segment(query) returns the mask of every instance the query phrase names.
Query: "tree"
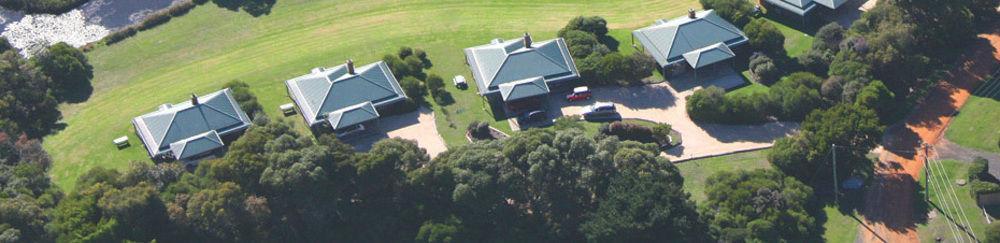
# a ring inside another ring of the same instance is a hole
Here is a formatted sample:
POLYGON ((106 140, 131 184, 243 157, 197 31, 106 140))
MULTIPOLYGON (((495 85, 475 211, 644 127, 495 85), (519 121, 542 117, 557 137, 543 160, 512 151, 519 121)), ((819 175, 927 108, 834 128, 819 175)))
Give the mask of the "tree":
POLYGON ((749 22, 743 29, 744 32, 749 40, 749 44, 756 50, 779 57, 785 56, 784 44, 785 38, 783 34, 772 24, 766 18, 758 18, 749 22))
POLYGON ((780 111, 776 114, 780 119, 797 121, 802 119, 815 109, 823 106, 823 101, 819 94, 819 90, 822 80, 818 77, 810 73, 802 72, 797 72, 786 77, 771 87, 769 95, 771 100, 776 101, 775 105, 780 111))
POLYGON ((247 113, 248 116, 252 118, 255 117, 255 114, 264 110, 257 100, 257 97, 249 90, 249 85, 242 81, 238 80, 233 80, 223 85, 223 88, 227 88, 231 89, 234 98, 240 106, 243 111, 247 113))
POLYGON ((881 139, 883 127, 879 125, 878 117, 871 109, 847 103, 841 103, 829 109, 815 111, 806 117, 802 124, 800 133, 792 137, 779 139, 768 156, 768 160, 782 171, 803 181, 809 181, 822 184, 829 183, 831 175, 827 173, 813 173, 818 168, 832 168, 831 149, 834 144, 838 146, 837 155, 838 161, 836 169, 841 180, 851 176, 861 176, 870 175, 873 169, 872 164, 865 156, 867 152, 874 148, 881 139))
POLYGON ((840 25, 836 22, 832 22, 828 24, 821 27, 816 33, 814 41, 812 45, 812 49, 816 50, 827 51, 831 51, 835 54, 839 49, 839 45, 844 39, 846 34, 846 30, 840 25))
POLYGON ((420 80, 416 78, 411 76, 407 76, 400 81, 400 85, 406 95, 411 99, 418 101, 422 101, 426 91, 424 84, 420 80))
POLYGON ((750 57, 749 68, 751 74, 757 82, 766 85, 770 85, 779 79, 782 73, 777 67, 772 59, 765 54, 761 53, 756 53, 750 57))
POLYGON ((749 1, 737 0, 699 0, 704 9, 714 9, 718 15, 738 27, 742 27, 746 25, 751 21, 750 17, 753 13, 754 7, 749 1))
POLYGON ((82 101, 80 97, 69 97, 74 95, 87 97, 90 94, 72 94, 75 92, 87 91, 92 90, 90 82, 93 77, 93 68, 88 62, 87 58, 80 50, 69 45, 63 42, 60 42, 49 47, 43 52, 32 59, 32 64, 40 69, 42 73, 48 76, 52 82, 49 86, 55 97, 61 100, 82 101))
POLYGON ((569 23, 558 32, 558 36, 562 37, 566 37, 567 32, 574 30, 582 31, 593 34, 594 36, 599 38, 604 36, 608 33, 607 22, 606 20, 599 16, 579 16, 570 20, 569 23))
POLYGON ((14 51, 8 51, 0 55, 0 100, 5 101, 0 103, 0 119, 6 119, 10 121, 4 131, 25 132, 29 137, 36 138, 44 136, 54 129, 57 121, 61 120, 61 114, 57 108, 58 102, 49 92, 49 79, 26 62, 14 51))
POLYGON ((656 242, 667 241, 690 242, 708 242, 707 226, 700 218, 692 201, 688 200, 688 195, 682 189, 683 180, 676 169, 656 168, 661 166, 666 167, 674 167, 670 163, 652 153, 640 152, 636 154, 648 161, 659 161, 647 165, 656 169, 626 170, 615 176, 611 181, 606 198, 602 199, 597 209, 587 217, 580 230, 585 234, 588 241, 595 242, 656 242))
POLYGON ((571 54, 575 58, 585 58, 590 55, 596 53, 599 55, 603 55, 608 53, 601 53, 608 48, 604 44, 600 43, 594 34, 580 30, 566 30, 559 35, 564 38, 567 44, 571 54))
POLYGON ((15 49, 9 42, 5 37, 0 37, 0 53, 6 52, 6 51, 15 49))
POLYGON ((821 95, 825 98, 832 101, 840 101, 843 93, 844 87, 844 81, 842 77, 836 76, 831 76, 822 82, 820 91, 821 95))
POLYGON ((726 108, 725 91, 715 86, 710 86, 710 87, 695 91, 687 100, 687 104, 686 109, 689 116, 696 121, 720 121, 725 119, 726 108))
POLYGON ((876 112, 883 123, 889 123, 888 119, 896 112, 894 108, 896 103, 895 96, 881 81, 877 80, 871 82, 858 93, 855 103, 857 105, 871 108, 876 112))
POLYGON ((813 193, 810 187, 790 177, 786 177, 779 172, 771 170, 760 169, 752 171, 719 172, 706 179, 706 191, 707 198, 701 208, 702 213, 711 226, 711 232, 722 241, 771 242, 801 242, 818 241, 820 226, 807 210, 813 193))

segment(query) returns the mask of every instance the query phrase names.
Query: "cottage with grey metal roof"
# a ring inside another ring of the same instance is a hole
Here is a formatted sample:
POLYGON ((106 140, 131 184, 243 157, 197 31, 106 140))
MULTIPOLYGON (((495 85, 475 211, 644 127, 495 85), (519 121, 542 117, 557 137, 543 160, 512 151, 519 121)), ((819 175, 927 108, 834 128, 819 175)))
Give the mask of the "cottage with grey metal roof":
POLYGON ((633 31, 633 38, 641 43, 647 53, 651 55, 663 69, 684 63, 692 69, 700 68, 729 59, 735 56, 732 49, 748 42, 748 39, 742 31, 732 24, 718 16, 713 10, 709 10, 698 12, 691 10, 687 16, 683 16, 668 20, 658 20, 654 25, 633 31))
POLYGON ((353 61, 349 60, 344 64, 329 68, 315 68, 311 73, 286 81, 289 95, 295 103, 307 124, 313 127, 324 124, 328 125, 335 131, 352 128, 363 123, 377 119, 380 115, 377 109, 407 99, 398 82, 385 62, 381 61, 355 68, 353 61))
POLYGON ((189 160, 219 149, 225 145, 221 137, 231 134, 236 134, 243 131, 250 126, 251 120, 232 97, 232 92, 228 88, 200 97, 193 95, 189 101, 177 104, 164 104, 156 111, 134 118, 132 122, 140 139, 144 144, 150 156, 156 158, 170 158, 178 160, 189 160))
POLYGON ((550 85, 572 80, 579 78, 579 73, 571 56, 564 39, 559 38, 538 42, 533 42, 531 36, 527 33, 521 38, 504 41, 497 39, 488 44, 465 49, 466 57, 481 95, 488 96, 495 96, 499 94, 502 101, 511 101, 546 94, 550 91, 550 85))
POLYGON ((764 0, 765 5, 769 7, 776 7, 800 16, 806 16, 818 6, 822 6, 831 10, 835 10, 849 1, 850 0, 764 0))

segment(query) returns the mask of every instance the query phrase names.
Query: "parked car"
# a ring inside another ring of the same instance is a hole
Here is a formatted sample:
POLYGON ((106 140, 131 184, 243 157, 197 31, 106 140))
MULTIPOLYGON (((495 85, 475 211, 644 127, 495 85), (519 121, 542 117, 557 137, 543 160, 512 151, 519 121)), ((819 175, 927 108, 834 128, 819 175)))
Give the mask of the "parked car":
POLYGON ((545 111, 543 110, 536 110, 532 111, 526 112, 519 116, 519 123, 527 124, 530 123, 534 123, 543 121, 547 119, 547 115, 545 111))
POLYGON ((617 114, 617 112, 614 103, 606 102, 598 102, 583 108, 583 114, 586 118, 586 116, 600 115, 617 114))
POLYGON ((456 87, 460 89, 467 89, 468 87, 465 76, 460 75, 458 75, 453 78, 453 82, 456 87))
POLYGON ((578 87, 574 88, 572 93, 568 95, 567 95, 566 99, 569 101, 576 101, 587 100, 591 98, 592 94, 588 87, 586 86, 580 86, 582 87, 578 87))

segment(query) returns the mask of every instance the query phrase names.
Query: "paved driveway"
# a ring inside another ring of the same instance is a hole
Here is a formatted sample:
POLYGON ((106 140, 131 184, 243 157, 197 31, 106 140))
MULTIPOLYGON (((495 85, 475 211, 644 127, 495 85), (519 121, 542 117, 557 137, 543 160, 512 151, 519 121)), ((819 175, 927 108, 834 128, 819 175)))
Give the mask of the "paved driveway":
POLYGON ((387 138, 401 138, 416 141, 419 147, 424 148, 432 158, 447 149, 446 145, 438 131, 435 122, 435 117, 433 112, 425 107, 421 107, 416 111, 404 114, 385 117, 380 118, 376 123, 375 127, 361 134, 355 134, 343 140, 354 146, 357 150, 362 151, 370 150, 371 146, 380 140, 387 138))
MULTIPOLYGON (((775 139, 791 135, 798 127, 798 123, 775 122, 759 125, 734 125, 698 124, 692 121, 685 110, 687 97, 702 86, 692 85, 690 79, 674 78, 673 85, 666 82, 658 84, 630 87, 601 87, 592 89, 593 97, 590 101, 569 103, 563 99, 564 94, 551 94, 548 102, 550 113, 561 113, 561 115, 576 115, 581 113, 582 107, 596 102, 612 102, 617 104, 617 109, 623 118, 637 118, 669 124, 682 135, 683 144, 666 152, 666 157, 675 162, 770 147, 775 139), (676 91, 672 86, 684 88, 682 92, 676 91)), ((744 82, 738 74, 732 73, 701 82, 731 88, 744 82)))

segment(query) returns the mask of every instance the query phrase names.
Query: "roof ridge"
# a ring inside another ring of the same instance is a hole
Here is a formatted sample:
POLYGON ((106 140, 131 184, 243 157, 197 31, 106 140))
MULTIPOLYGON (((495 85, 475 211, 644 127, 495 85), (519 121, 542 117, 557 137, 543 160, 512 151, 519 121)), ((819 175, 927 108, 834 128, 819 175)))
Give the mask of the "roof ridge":
MULTIPOLYGON (((563 68, 567 69, 566 71, 570 71, 572 70, 568 70, 569 69, 568 66, 564 66, 560 64, 556 61, 549 57, 550 56, 545 55, 538 51, 536 51, 534 52, 551 62, 551 63, 563 68)), ((558 42, 557 42, 546 43, 548 44, 554 44, 558 47, 562 47, 558 45, 558 42)), ((562 55, 562 51, 560 49, 560 55, 562 55)))
POLYGON ((728 28, 725 26, 715 22, 707 18, 701 18, 711 24, 728 31, 731 33, 739 35, 738 31, 733 30, 728 28))
POLYGON ((488 90, 490 86, 494 86, 493 85, 496 80, 496 78, 499 73, 503 68, 503 67, 507 65, 507 61, 508 61, 511 54, 507 52, 505 48, 500 48, 503 49, 503 54, 504 56, 503 61, 495 71, 490 75, 489 82, 487 85, 488 90))
POLYGON ((159 138, 157 142, 158 149, 163 146, 163 141, 166 137, 166 136, 170 131, 175 120, 176 116, 178 112, 173 112, 168 115, 170 115, 169 122, 166 126, 166 128, 162 134, 159 134, 159 138))

